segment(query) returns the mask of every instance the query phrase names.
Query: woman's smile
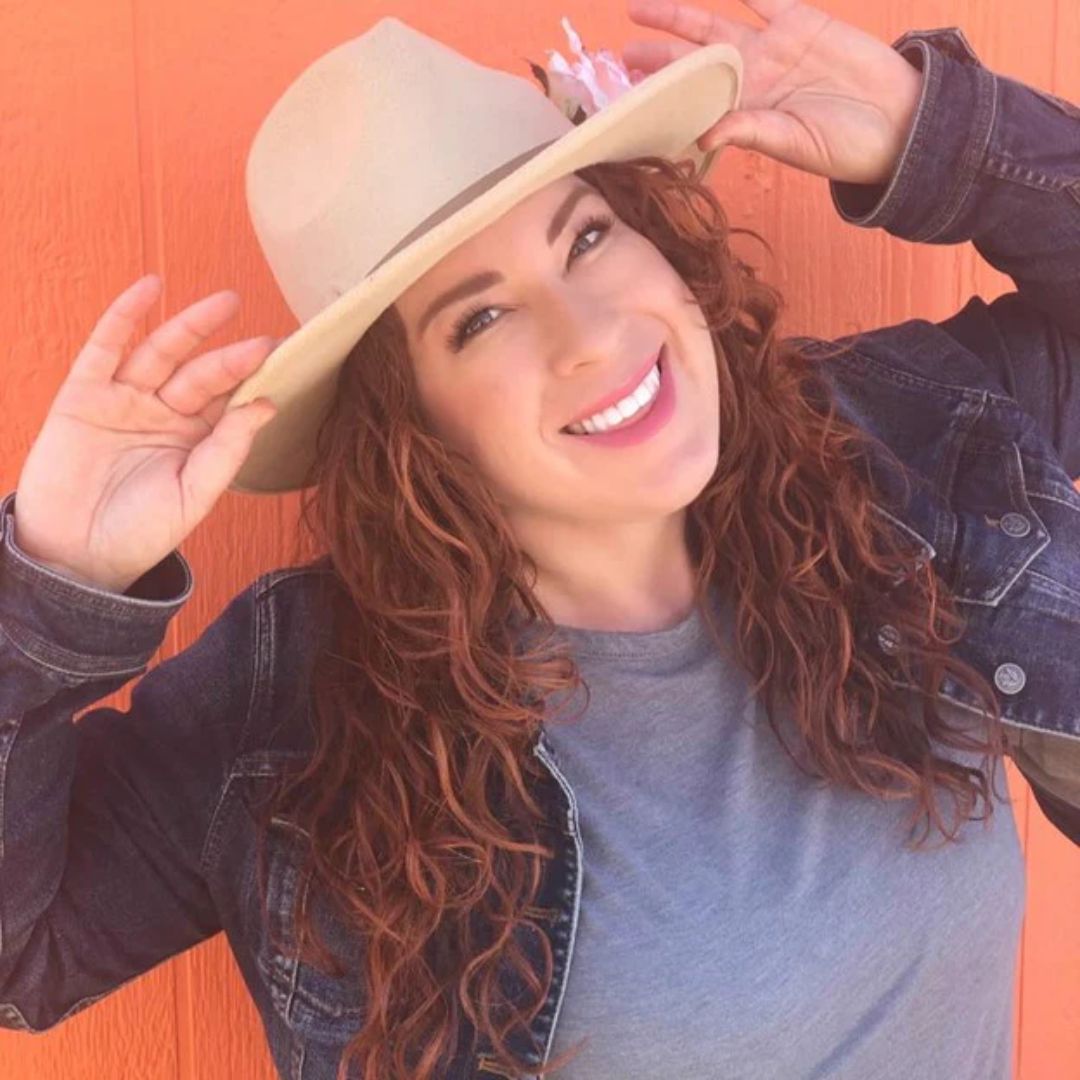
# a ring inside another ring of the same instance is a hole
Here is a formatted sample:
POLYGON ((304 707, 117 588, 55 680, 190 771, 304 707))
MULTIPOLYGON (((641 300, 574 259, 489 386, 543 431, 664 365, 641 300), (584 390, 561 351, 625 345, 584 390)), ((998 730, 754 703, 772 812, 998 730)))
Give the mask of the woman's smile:
POLYGON ((658 381, 658 385, 652 400, 631 417, 622 421, 620 426, 612 427, 604 431, 598 429, 584 434, 564 431, 568 437, 597 447, 620 448, 639 444, 649 439, 663 428, 674 414, 676 401, 674 383, 666 362, 667 350, 665 345, 660 352, 655 373, 651 378, 647 376, 642 385, 645 390, 649 390, 652 378, 658 381))

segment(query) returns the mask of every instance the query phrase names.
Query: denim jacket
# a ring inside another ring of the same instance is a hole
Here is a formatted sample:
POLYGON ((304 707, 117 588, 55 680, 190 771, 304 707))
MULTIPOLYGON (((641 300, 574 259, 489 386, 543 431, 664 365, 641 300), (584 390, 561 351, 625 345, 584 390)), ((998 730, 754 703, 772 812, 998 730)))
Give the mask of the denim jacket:
MULTIPOLYGON (((281 941, 273 943, 258 908, 252 807, 270 780, 311 751, 304 705, 311 658, 322 637, 314 588, 331 569, 326 560, 265 573, 237 595, 189 648, 149 669, 133 688, 129 711, 92 705, 144 672, 194 585, 189 565, 175 550, 120 596, 75 582, 30 559, 13 541, 14 491, 0 503, 0 1027, 44 1032, 179 952, 223 930, 262 1019, 275 1066, 289 1080, 333 1080, 340 1052, 361 1021, 359 975, 332 978, 293 956, 286 915, 298 901, 319 902, 297 870, 301 835, 285 816, 274 819, 269 839, 269 912, 281 941)), ((883 441, 910 473, 914 497, 895 521, 954 588, 969 625, 955 651, 981 671, 998 691, 1014 759, 1054 826, 1080 844, 1080 496, 1071 479, 1080 474, 1080 108, 984 68, 958 27, 905 33, 893 45, 926 76, 909 137, 890 181, 879 186, 830 182, 832 200, 843 220, 912 241, 973 244, 988 262, 1012 277, 1017 290, 988 304, 976 296, 942 323, 918 319, 840 339, 847 351, 822 363, 842 412, 883 441)), ((547 1061, 565 989, 581 901, 582 844, 574 795, 542 730, 532 749, 546 767, 554 859, 538 899, 556 963, 550 994, 533 1027, 532 1062, 547 1061)), ((471 1048, 472 1027, 464 1020, 457 1056, 442 1072, 448 1080, 497 1076, 486 1040, 471 1048)), ((331 915, 324 922, 340 955, 357 957, 357 944, 331 915)), ((885 655, 896 645, 895 627, 865 627, 885 655)), ((946 681, 940 695, 970 709, 966 690, 946 681)), ((898 478, 880 461, 877 479, 890 491, 898 478)), ((829 344, 800 337, 810 351, 829 344)))

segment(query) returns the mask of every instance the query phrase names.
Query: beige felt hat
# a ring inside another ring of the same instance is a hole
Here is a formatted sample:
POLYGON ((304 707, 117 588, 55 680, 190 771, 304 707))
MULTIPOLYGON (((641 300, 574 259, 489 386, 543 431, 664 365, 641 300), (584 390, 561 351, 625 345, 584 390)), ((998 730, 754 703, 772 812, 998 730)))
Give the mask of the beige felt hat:
POLYGON ((478 63, 393 17, 384 17, 366 32, 319 57, 296 78, 273 106, 256 133, 246 164, 246 194, 254 231, 287 304, 300 324, 230 396, 228 408, 267 396, 278 411, 259 431, 230 489, 259 495, 309 487, 317 431, 335 395, 338 373, 354 344, 396 298, 444 255, 538 189, 586 165, 647 155, 694 159, 703 178, 716 152, 702 153, 695 140, 738 103, 743 61, 735 47, 724 42, 703 46, 657 70, 576 124, 546 93, 538 82, 478 63))

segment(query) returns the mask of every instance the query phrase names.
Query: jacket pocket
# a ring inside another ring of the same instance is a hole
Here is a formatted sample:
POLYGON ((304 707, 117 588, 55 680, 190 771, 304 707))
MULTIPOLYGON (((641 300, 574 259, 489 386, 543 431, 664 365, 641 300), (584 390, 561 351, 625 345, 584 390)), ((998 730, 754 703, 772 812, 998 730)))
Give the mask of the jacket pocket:
POLYGON ((1050 531, 1029 495, 1024 466, 1018 445, 1010 440, 968 440, 955 476, 951 502, 953 513, 945 518, 952 531, 950 569, 953 590, 959 602, 977 605, 997 606, 1021 576, 1051 543, 1050 531))
MULTIPOLYGON (((266 831, 264 848, 266 901, 263 907, 254 831, 251 835, 248 945, 275 1012, 303 1043, 311 1041, 342 1047, 360 1028, 363 1015, 363 993, 361 979, 363 953, 360 938, 351 928, 306 865, 310 834, 282 813, 273 815, 266 831), (298 910, 309 912, 319 937, 343 967, 343 974, 336 976, 301 958, 292 915, 298 910)), ((284 764, 266 761, 264 755, 254 755, 250 769, 241 761, 234 770, 233 782, 249 813, 249 827, 254 830, 264 801, 284 764)))
POLYGON ((267 918, 275 933, 262 937, 255 959, 269 984, 276 1008, 290 1027, 307 1038, 342 1044, 358 1030, 362 1019, 360 972, 361 951, 357 940, 337 914, 332 912, 325 893, 313 886, 310 873, 305 873, 302 864, 309 838, 305 830, 284 818, 276 817, 271 821, 266 840, 267 884, 267 918), (343 975, 334 976, 300 958, 291 918, 297 906, 309 910, 327 945, 346 969, 343 975))

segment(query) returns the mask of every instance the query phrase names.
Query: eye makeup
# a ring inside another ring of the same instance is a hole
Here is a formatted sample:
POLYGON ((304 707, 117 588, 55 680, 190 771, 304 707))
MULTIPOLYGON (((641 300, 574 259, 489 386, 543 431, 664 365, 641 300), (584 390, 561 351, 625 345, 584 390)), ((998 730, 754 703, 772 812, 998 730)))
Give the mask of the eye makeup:
MULTIPOLYGON (((454 324, 446 339, 446 345, 451 352, 459 352, 476 333, 467 333, 473 320, 478 316, 492 309, 489 305, 478 305, 469 309, 455 320, 454 324)), ((614 224, 614 216, 604 213, 592 213, 577 231, 575 240, 570 250, 572 255, 583 236, 594 230, 599 231, 602 238, 614 224)), ((588 251, 600 245, 600 238, 584 250, 588 251)), ((481 324, 480 329, 490 324, 489 320, 481 324)))

